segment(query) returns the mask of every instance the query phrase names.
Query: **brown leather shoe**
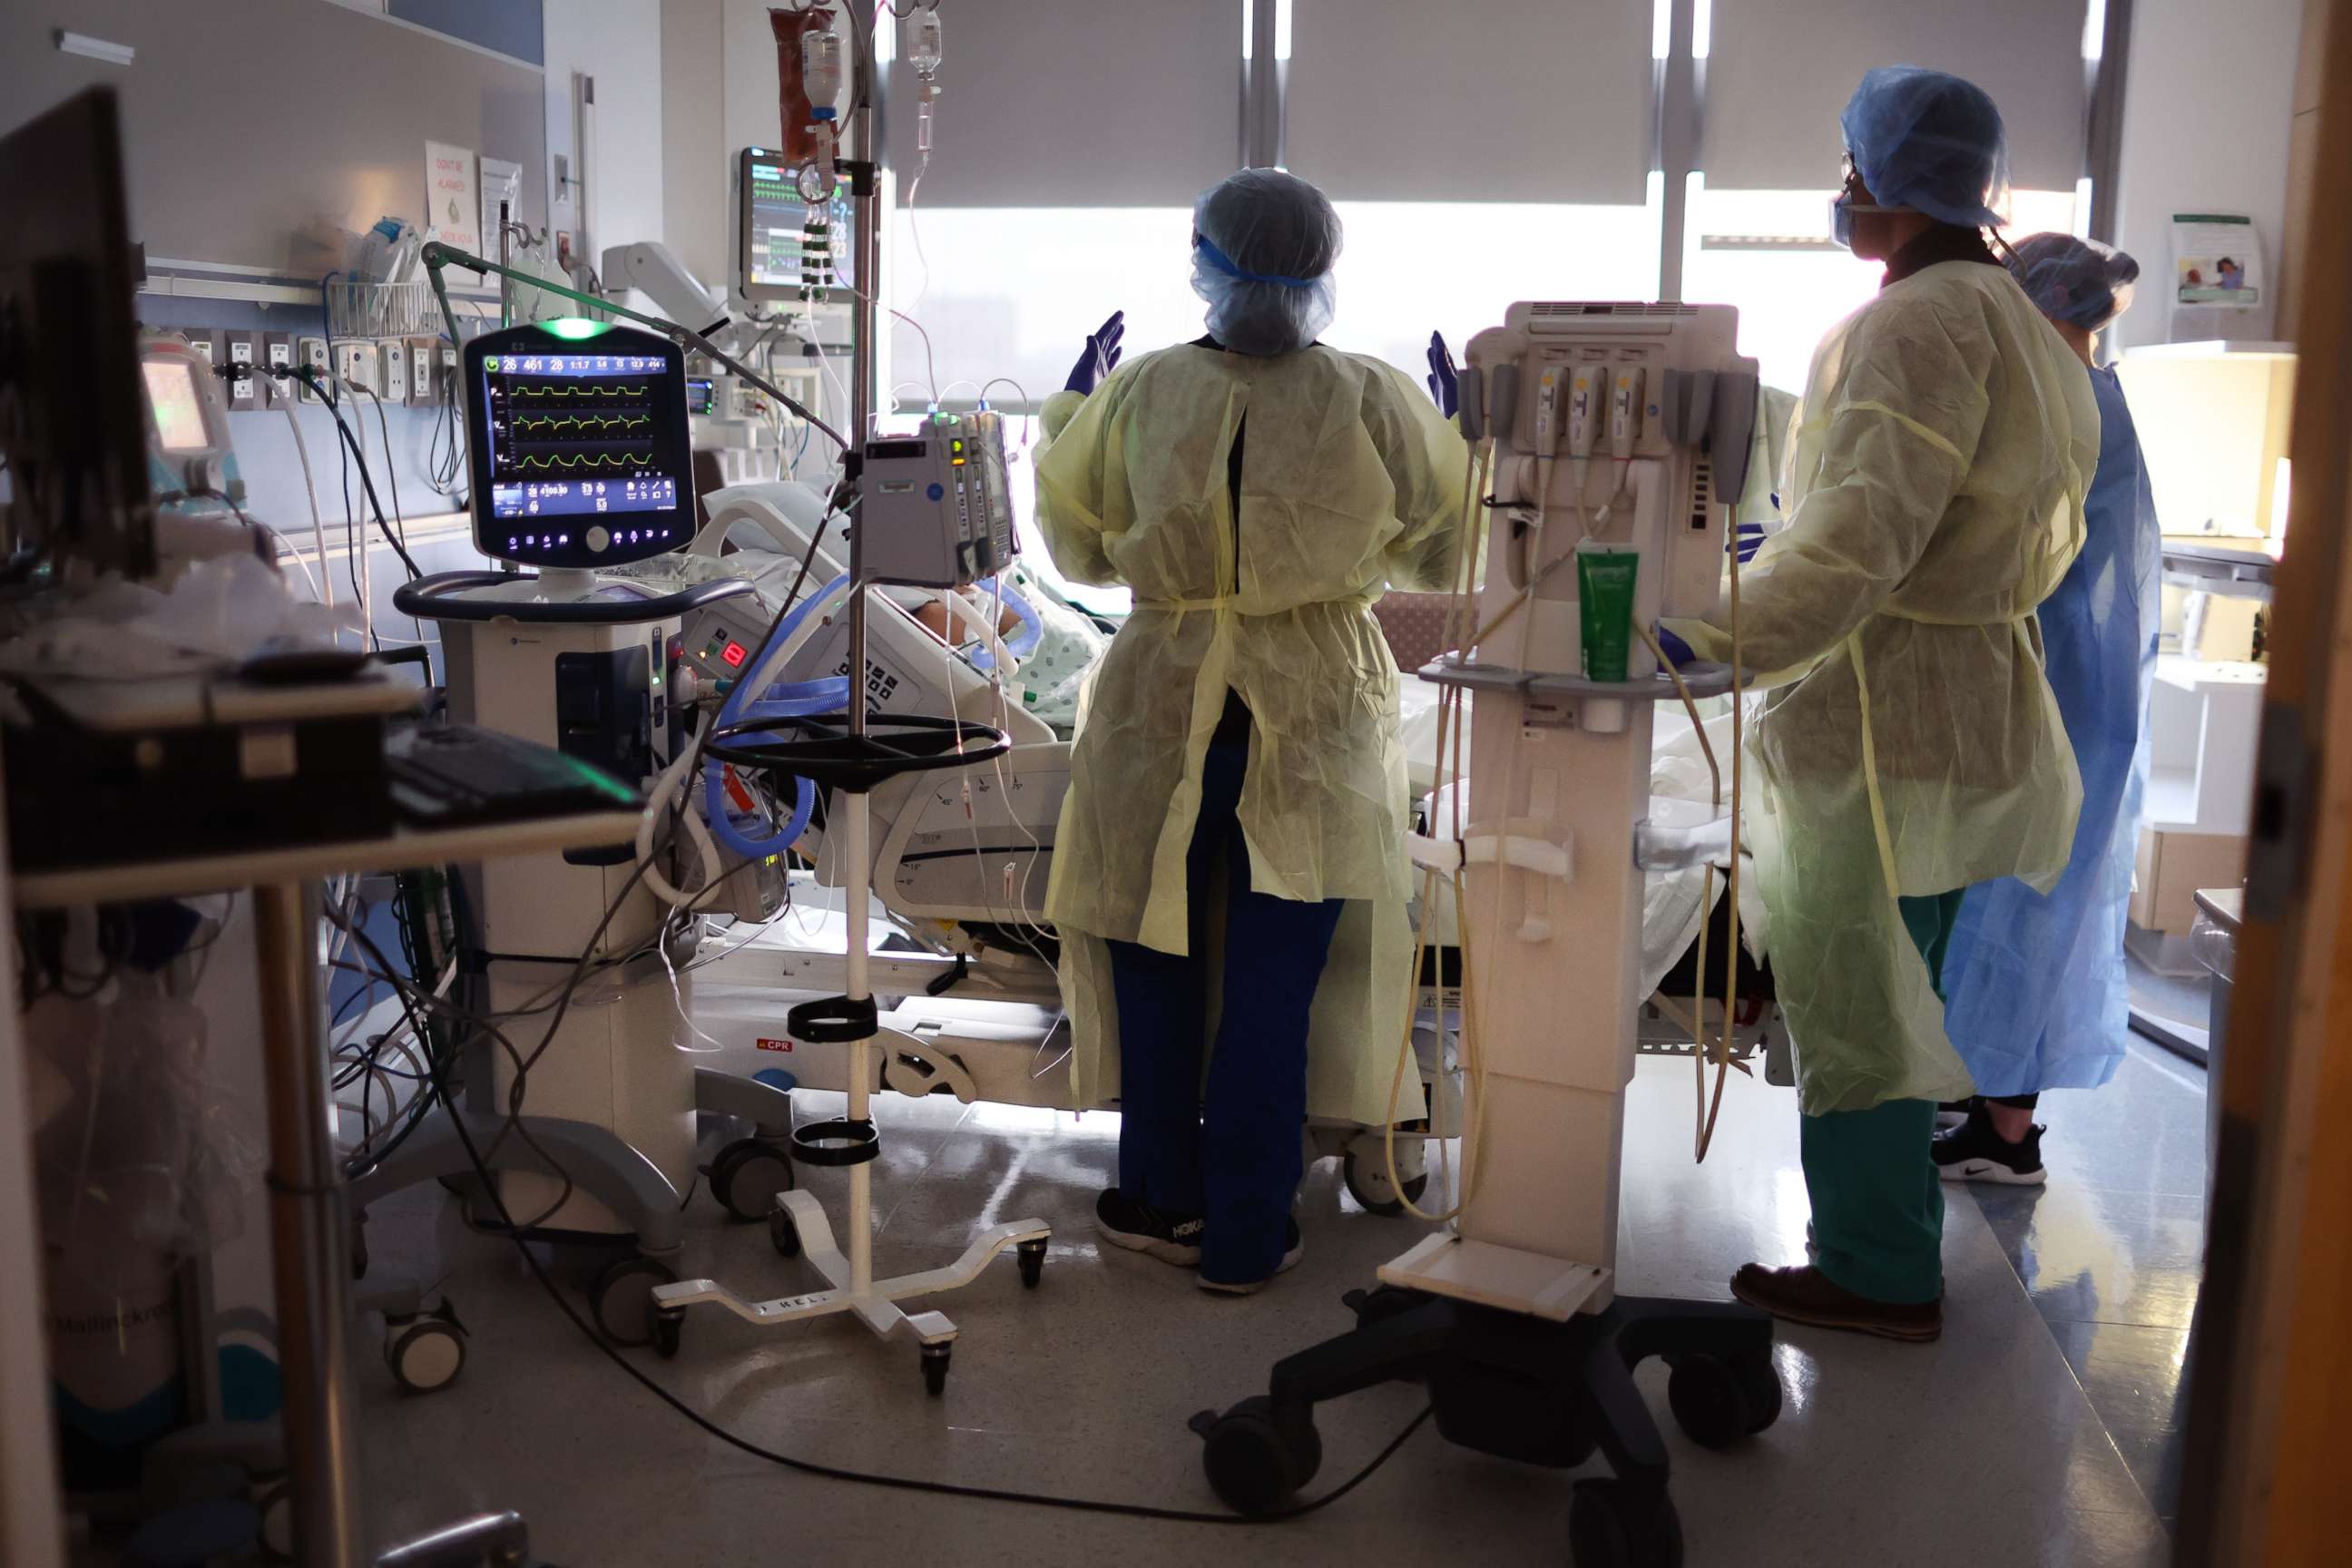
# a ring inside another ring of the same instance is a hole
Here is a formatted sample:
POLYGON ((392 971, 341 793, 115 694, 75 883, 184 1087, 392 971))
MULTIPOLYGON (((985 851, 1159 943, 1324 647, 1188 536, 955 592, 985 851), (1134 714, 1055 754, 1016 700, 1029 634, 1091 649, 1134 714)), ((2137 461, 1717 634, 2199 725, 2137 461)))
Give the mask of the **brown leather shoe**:
POLYGON ((1885 1303, 1862 1297, 1833 1283, 1815 1267, 1769 1268, 1753 1262, 1738 1268, 1730 1283, 1735 1298, 1780 1319, 1808 1325, 1867 1333, 1906 1342, 1929 1342, 1940 1338, 1941 1299, 1913 1304, 1885 1303))

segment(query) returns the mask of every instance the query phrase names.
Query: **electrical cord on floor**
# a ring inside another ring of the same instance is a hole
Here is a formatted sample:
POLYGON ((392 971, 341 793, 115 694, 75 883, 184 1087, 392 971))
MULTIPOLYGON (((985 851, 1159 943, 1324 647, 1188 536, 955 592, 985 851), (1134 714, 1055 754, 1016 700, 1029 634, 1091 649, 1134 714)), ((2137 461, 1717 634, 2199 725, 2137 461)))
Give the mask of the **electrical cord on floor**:
MULTIPOLYGON (((858 1470, 797 1458, 763 1447, 723 1426, 665 1388, 614 1348, 571 1301, 530 1245, 530 1226, 517 1225, 489 1165, 462 1115, 448 1118, 478 1182, 480 1194, 495 1207, 500 1233, 514 1244, 526 1268, 554 1306, 614 1365, 678 1415, 708 1435, 751 1457, 819 1479, 937 1495, 1171 1522, 1225 1525, 1279 1523, 1315 1513, 1346 1497, 1384 1466, 1430 1417, 1433 1407, 1425 1406, 1351 1478, 1320 1496, 1276 1513, 1257 1518, 970 1485, 858 1470)), ((372 937, 356 924, 348 932, 398 997, 410 1029, 423 1035, 422 1020, 414 1008, 419 1001, 457 1016, 467 1016, 464 1010, 440 997, 414 995, 423 988, 397 974, 372 937)), ((446 1098, 446 1073, 460 1053, 452 1047, 436 1067, 431 1090, 446 1098)), ((471 1016, 476 1026, 500 1033, 485 1016, 471 1016)), ((625 892, 607 911, 606 923, 626 896, 625 892)))

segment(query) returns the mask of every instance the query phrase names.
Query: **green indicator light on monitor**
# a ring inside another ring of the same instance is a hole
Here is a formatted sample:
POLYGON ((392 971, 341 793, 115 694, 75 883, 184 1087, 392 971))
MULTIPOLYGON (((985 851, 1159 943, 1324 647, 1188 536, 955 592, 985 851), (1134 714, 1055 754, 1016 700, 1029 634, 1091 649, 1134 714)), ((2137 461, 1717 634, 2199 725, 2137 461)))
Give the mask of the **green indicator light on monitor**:
POLYGON ((574 317, 550 320, 538 323, 548 332, 562 339, 576 341, 594 337, 610 330, 610 323, 574 317))

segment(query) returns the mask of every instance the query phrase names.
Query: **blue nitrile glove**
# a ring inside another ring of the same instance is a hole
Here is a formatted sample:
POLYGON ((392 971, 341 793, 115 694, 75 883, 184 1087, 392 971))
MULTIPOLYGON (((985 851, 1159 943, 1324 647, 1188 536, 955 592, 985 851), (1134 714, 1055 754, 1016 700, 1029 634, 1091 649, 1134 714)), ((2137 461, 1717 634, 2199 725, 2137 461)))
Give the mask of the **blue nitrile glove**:
POLYGON ((1743 564, 1750 562, 1760 548, 1765 539, 1764 526, 1759 522, 1743 522, 1737 525, 1734 538, 1727 543, 1727 552, 1736 552, 1738 562, 1743 564))
POLYGON ((1679 670, 1697 661, 1697 657, 1686 642, 1662 624, 1654 628, 1660 648, 1672 667, 1679 670))
POLYGON ((1427 355, 1430 371, 1426 380, 1432 397, 1443 415, 1451 418, 1458 413, 1458 373, 1449 350, 1441 333, 1432 331, 1427 355))
POLYGON ((1124 310, 1115 311, 1095 333, 1088 336, 1086 348, 1066 380, 1066 390, 1086 395, 1093 391, 1098 380, 1116 368, 1122 355, 1121 342, 1124 331, 1124 310))

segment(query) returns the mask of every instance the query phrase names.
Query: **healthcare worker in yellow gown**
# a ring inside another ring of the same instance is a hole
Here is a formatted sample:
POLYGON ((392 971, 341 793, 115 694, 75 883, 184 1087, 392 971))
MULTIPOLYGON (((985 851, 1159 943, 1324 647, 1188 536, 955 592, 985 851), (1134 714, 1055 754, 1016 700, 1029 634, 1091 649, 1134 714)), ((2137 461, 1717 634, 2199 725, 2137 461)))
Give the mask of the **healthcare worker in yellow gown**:
MULTIPOLYGON (((2080 794, 2073 754, 2041 662, 2034 608, 2056 588, 2084 541, 2083 505, 2099 450, 2099 416, 2082 365, 1987 246, 2007 184, 2001 121, 1990 97, 1962 79, 1909 67, 1870 71, 1842 117, 1851 169, 1834 215, 1840 240, 1886 268, 1881 293, 1829 333, 1816 353, 1790 443, 1786 530, 1767 542, 1741 579, 1742 660, 1769 694, 1751 738, 1760 784, 1744 813, 1769 915, 1766 942, 1795 1054, 1816 1262, 1800 1268, 1741 1268, 1732 1284, 1740 1299, 1791 1320, 1921 1342, 1941 1331, 1941 1187, 1927 1150, 1937 1101, 1966 1096, 1970 1079, 1943 1031, 1938 967, 1965 888, 2012 875, 2048 885, 2067 864, 2080 794)), ((1702 657, 1728 659, 1731 641, 1722 625, 1676 621, 1665 628, 1702 657)))
POLYGON ((1064 940, 1063 984, 1076 1035, 1073 1068, 1082 1102, 1120 1101, 1119 1183, 1097 1200, 1097 1229, 1108 1242, 1194 1269, 1204 1289, 1246 1293, 1297 1261, 1301 1242, 1290 1211, 1302 1168, 1302 1128, 1308 1111, 1370 1122, 1383 1119, 1408 1008, 1407 792, 1394 661, 1370 611, 1385 586, 1432 590, 1452 584, 1463 528, 1467 444, 1401 371, 1318 342, 1333 318, 1341 224, 1320 191, 1278 170, 1245 170, 1206 192, 1194 208, 1193 287, 1208 302, 1206 337, 1133 359, 1092 384, 1118 351, 1118 317, 1094 337, 1065 392, 1047 401, 1037 468, 1037 519, 1057 567, 1077 583, 1130 587, 1135 602, 1085 697, 1045 908, 1064 940))

